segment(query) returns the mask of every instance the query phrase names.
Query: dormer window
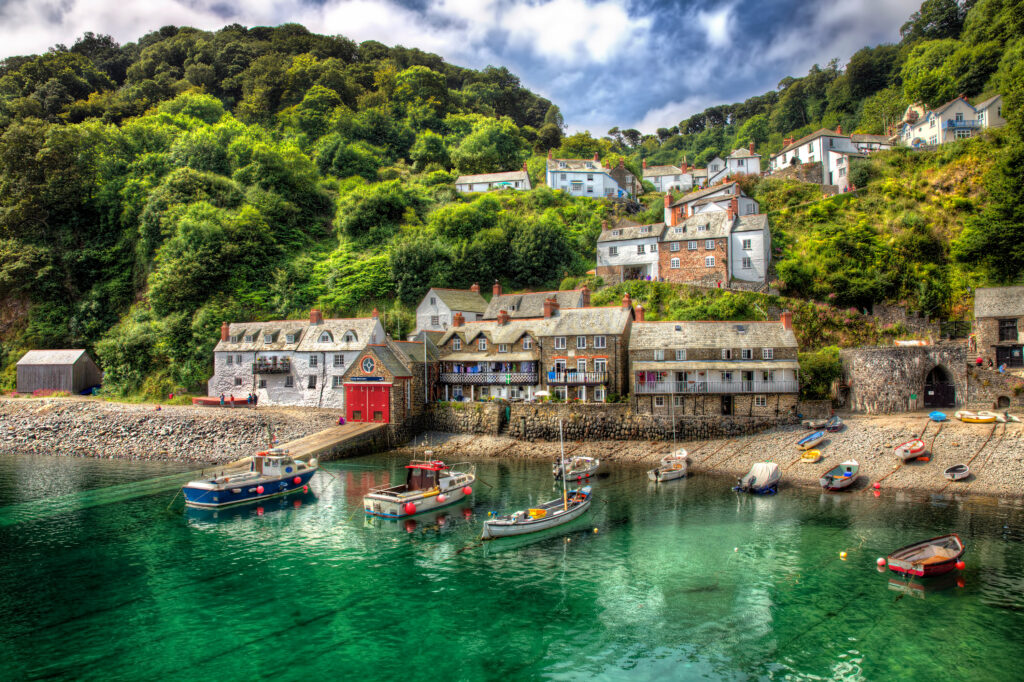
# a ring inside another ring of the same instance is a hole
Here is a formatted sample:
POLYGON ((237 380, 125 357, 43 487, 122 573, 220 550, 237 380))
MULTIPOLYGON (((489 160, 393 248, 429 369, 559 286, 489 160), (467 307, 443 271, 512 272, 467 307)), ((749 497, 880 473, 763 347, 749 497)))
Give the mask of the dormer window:
POLYGON ((525 337, 522 342, 522 346, 524 350, 529 350, 533 348, 533 342, 531 338, 525 337))
POLYGON ((453 340, 452 345, 452 350, 457 351, 461 350, 462 345, 461 341, 462 340, 457 337, 453 340))
POLYGON ((588 161, 585 165, 587 169, 593 169, 594 167, 593 163, 588 161))
POLYGON ((330 332, 326 331, 322 331, 318 339, 318 343, 329 343, 333 342, 333 337, 330 332))
POLYGON ((558 162, 558 166, 561 170, 562 169, 566 168, 566 164, 564 161, 560 161, 558 162))
POLYGON ((346 343, 353 343, 357 342, 357 336, 354 331, 349 331, 344 334, 343 341, 346 343))
POLYGON ((501 353, 508 353, 510 348, 509 344, 498 344, 498 352, 501 353))
POLYGON ((764 360, 773 360, 773 348, 762 348, 762 356, 764 360))
POLYGON ((741 360, 751 360, 753 356, 752 349, 746 348, 741 349, 741 360))
POLYGON ((612 236, 620 236, 621 234, 621 230, 613 230, 612 232, 612 236))
POLYGON ((297 339, 297 333, 290 333, 286 335, 286 342, 290 344, 296 343, 297 339))
POLYGON ((242 340, 242 335, 238 334, 229 337, 229 341, 232 343, 240 343, 242 340))
POLYGON ((256 336, 255 334, 246 334, 243 340, 247 343, 251 343, 255 342, 256 336))
POLYGON ((264 334, 264 343, 266 344, 270 344, 274 342, 274 334, 270 333, 266 333, 268 334, 264 334))
POLYGON ((486 338, 482 337, 478 340, 478 349, 481 351, 485 351, 487 348, 487 342, 486 338))

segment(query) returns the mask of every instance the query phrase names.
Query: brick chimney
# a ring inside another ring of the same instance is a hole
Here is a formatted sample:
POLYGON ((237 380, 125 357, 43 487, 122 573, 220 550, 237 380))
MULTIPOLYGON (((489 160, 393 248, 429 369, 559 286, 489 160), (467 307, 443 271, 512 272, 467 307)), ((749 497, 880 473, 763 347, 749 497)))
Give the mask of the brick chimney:
POLYGON ((755 144, 752 140, 749 144, 749 151, 751 155, 755 154, 755 144))
POLYGON ((221 328, 221 341, 228 341, 230 337, 230 333, 229 326, 227 322, 223 322, 221 328))
POLYGON ((460 312, 455 312, 452 319, 452 327, 455 328, 463 326, 465 322, 464 315, 460 312))
POLYGON ((503 309, 498 311, 497 322, 500 325, 505 325, 509 320, 509 316, 507 310, 503 309))
POLYGON ((493 296, 502 296, 502 288, 500 282, 496 279, 492 288, 492 292, 493 296))
POLYGON ((608 228, 608 221, 606 220, 602 220, 601 223, 601 227, 602 231, 606 231, 608 228))
POLYGON ((836 132, 836 134, 840 134, 841 136, 842 132, 841 125, 837 125, 836 132))
POLYGON ((527 164, 528 163, 524 161, 522 167, 523 172, 528 172, 527 164))
POLYGON ((596 161, 600 160, 599 159, 599 155, 598 152, 595 152, 593 156, 593 160, 596 161))
POLYGON ((624 296, 622 300, 622 306, 625 308, 631 308, 632 304, 630 296, 628 292, 624 296))
POLYGON ((648 168, 647 167, 646 159, 643 159, 642 164, 642 168, 644 169, 648 168))
POLYGON ((315 308, 310 311, 310 325, 317 325, 322 324, 323 320, 322 314, 320 310, 315 308))
POLYGON ((687 173, 689 167, 686 161, 684 160, 681 166, 681 173, 687 173))
POLYGON ((478 293, 480 292, 480 288, 478 283, 474 282, 470 287, 470 291, 474 293, 478 293))
POLYGON ((793 330, 792 317, 792 312, 787 310, 782 312, 780 316, 780 320, 782 324, 784 329, 789 330, 793 330))
POLYGON ((553 159, 553 149, 549 149, 548 158, 549 159, 553 159))
POLYGON ((558 312, 559 308, 559 304, 556 298, 552 297, 549 297, 544 300, 543 309, 543 316, 546 318, 550 318, 558 312))
POLYGON ((671 192, 667 192, 664 201, 663 219, 666 226, 673 226, 671 203, 672 203, 672 196, 671 192))
POLYGON ((590 307, 590 298, 591 292, 586 284, 584 284, 581 289, 582 307, 590 307))
POLYGON ((377 308, 376 307, 372 310, 371 317, 375 319, 379 318, 379 312, 377 308))
POLYGON ((738 196, 734 195, 732 196, 727 212, 728 219, 731 220, 738 216, 738 196))
POLYGON ((635 320, 638 322, 644 322, 644 316, 645 312, 644 308, 641 303, 638 303, 634 310, 635 314, 635 320))
POLYGON ((786 138, 785 138, 783 143, 784 147, 786 147, 792 145, 794 141, 794 138, 790 137, 786 138))
POLYGON ((620 158, 618 163, 618 167, 621 168, 625 167, 624 166, 624 159, 622 158, 620 158))

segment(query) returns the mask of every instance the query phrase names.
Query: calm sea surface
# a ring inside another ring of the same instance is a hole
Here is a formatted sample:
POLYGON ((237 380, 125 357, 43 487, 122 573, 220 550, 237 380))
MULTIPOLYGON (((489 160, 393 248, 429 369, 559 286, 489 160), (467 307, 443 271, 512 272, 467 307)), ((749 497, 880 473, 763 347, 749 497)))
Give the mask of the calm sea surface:
POLYGON ((481 521, 489 510, 513 510, 557 495, 547 462, 483 462, 472 502, 414 521, 390 522, 364 518, 360 501, 367 489, 401 473, 405 461, 384 455, 328 464, 306 496, 221 514, 183 512, 176 493, 181 465, 0 455, 0 679, 165 680, 333 680, 728 679, 1003 680, 1024 678, 1024 508, 992 501, 912 498, 892 492, 825 495, 786 487, 775 497, 738 497, 724 478, 700 477, 654 486, 639 468, 613 468, 593 482, 596 500, 587 516, 562 531, 530 539, 478 544, 481 521), (875 559, 904 544, 954 530, 968 546, 966 571, 926 591, 897 582, 875 568, 875 559))

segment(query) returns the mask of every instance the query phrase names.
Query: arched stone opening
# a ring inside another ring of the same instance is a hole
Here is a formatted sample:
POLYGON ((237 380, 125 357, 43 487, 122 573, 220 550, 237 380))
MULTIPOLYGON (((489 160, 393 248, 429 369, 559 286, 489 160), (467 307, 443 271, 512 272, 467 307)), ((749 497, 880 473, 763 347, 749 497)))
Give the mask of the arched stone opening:
POLYGON ((924 392, 924 407, 952 407, 956 405, 955 386, 951 373, 943 365, 936 365, 926 374, 924 392))
POLYGON ((1010 407, 1011 403, 1011 399, 1007 396, 999 396, 996 403, 996 407, 1002 409, 1010 407))

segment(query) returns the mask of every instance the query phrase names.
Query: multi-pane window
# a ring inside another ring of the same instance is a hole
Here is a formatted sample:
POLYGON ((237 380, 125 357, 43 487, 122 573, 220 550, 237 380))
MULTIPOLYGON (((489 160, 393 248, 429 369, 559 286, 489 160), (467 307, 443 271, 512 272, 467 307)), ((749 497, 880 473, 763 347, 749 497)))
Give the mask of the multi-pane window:
POLYGON ((610 247, 609 246, 609 250, 608 254, 610 257, 614 257, 618 255, 618 248, 614 246, 610 247))
POLYGON ((597 387, 594 391, 594 400, 597 402, 604 402, 606 399, 606 389, 602 387, 597 387))
POLYGON ((478 340, 478 350, 483 351, 487 349, 487 342, 486 338, 482 337, 478 340))
POLYGON ((752 240, 750 239, 746 239, 742 240, 742 249, 745 250, 751 250, 752 248, 752 240))
POLYGON ((586 336, 577 336, 576 341, 576 349, 586 349, 586 336))
POLYGON ((498 344, 498 352, 501 353, 508 353, 510 348, 509 344, 498 344))
POLYGON ((658 251, 658 247, 656 243, 652 243, 650 246, 650 251, 651 253, 655 253, 658 251))
POLYGON ((677 252, 680 250, 680 246, 679 242, 671 242, 670 245, 670 251, 673 252, 677 252))
POLYGON ((708 267, 714 267, 715 265, 715 257, 713 256, 709 256, 705 257, 705 266, 708 267))
POLYGON ((254 334, 249 334, 245 335, 244 339, 246 343, 251 343, 255 342, 256 335, 254 334))
POLYGON ((234 379, 234 385, 237 386, 241 386, 242 384, 242 380, 239 376, 234 379))
POLYGON ((641 244, 638 244, 636 248, 637 250, 637 255, 643 255, 645 252, 645 245, 641 244))
POLYGON ((1003 320, 999 320, 999 341, 1018 341, 1017 320, 1015 319, 1005 319, 1003 320))
POLYGON ((291 375, 285 377, 285 386, 286 388, 290 388, 294 387, 294 379, 291 375))
POLYGON ((566 337, 554 337, 554 349, 566 349, 566 337))
POLYGON ((233 364, 233 356, 229 354, 229 355, 226 356, 226 362, 227 366, 232 366, 233 364))
POLYGON ((753 356, 752 349, 746 348, 741 349, 741 360, 751 360, 753 356))
POLYGON ((760 407, 765 407, 767 403, 767 397, 763 395, 759 395, 754 397, 754 405, 760 407))
POLYGON ((715 241, 713 240, 706 240, 705 243, 705 250, 714 250, 715 248, 715 241))
POLYGON ((594 370, 598 372, 605 372, 607 369, 607 360, 602 358, 594 359, 594 370))
POLYGON ((286 335, 286 342, 290 344, 295 343, 297 340, 297 334, 293 333, 290 333, 286 335))
POLYGON ((732 358, 732 354, 731 349, 722 349, 722 359, 725 360, 731 360, 732 358))
POLYGON ((308 376, 307 387, 310 389, 315 389, 317 384, 317 376, 313 375, 308 376))
POLYGON ((660 349, 656 349, 654 352, 654 361, 664 361, 664 350, 660 349))
POLYGON ((309 357, 309 367, 314 368, 318 366, 318 356, 311 354, 309 357))
POLYGON ((593 347, 596 349, 602 349, 606 348, 606 336, 595 336, 594 338, 593 347))
POLYGON ((655 406, 659 407, 663 407, 665 403, 664 396, 656 396, 655 399, 655 406))
POLYGON ((670 268, 673 269, 678 269, 680 266, 680 259, 678 258, 672 258, 670 261, 670 268))
POLYGON ((686 361, 686 349, 675 349, 675 361, 686 361))
POLYGON ((743 257, 741 260, 741 264, 743 269, 752 269, 752 259, 749 257, 743 257))
POLYGON ((436 327, 439 325, 439 316, 437 315, 432 315, 430 318, 430 322, 431 326, 436 327))
POLYGON ((453 341, 452 347, 454 351, 458 351, 461 350, 462 345, 460 339, 456 337, 453 341))
POLYGON ((531 338, 527 337, 523 339, 522 346, 524 350, 529 350, 533 348, 533 342, 531 338))
POLYGON ((769 360, 773 359, 773 348, 762 348, 762 359, 769 360))
POLYGON ((697 241, 693 240, 694 241, 689 241, 687 245, 688 250, 697 250, 698 246, 697 241))
POLYGON ((343 387, 343 379, 341 375, 332 375, 332 389, 338 389, 343 387))
POLYGON ((334 354, 333 359, 333 366, 337 368, 344 367, 345 363, 344 362, 344 354, 334 354))

